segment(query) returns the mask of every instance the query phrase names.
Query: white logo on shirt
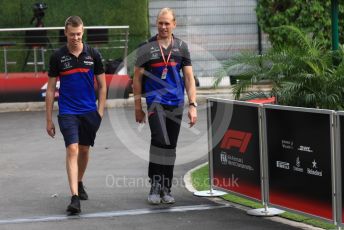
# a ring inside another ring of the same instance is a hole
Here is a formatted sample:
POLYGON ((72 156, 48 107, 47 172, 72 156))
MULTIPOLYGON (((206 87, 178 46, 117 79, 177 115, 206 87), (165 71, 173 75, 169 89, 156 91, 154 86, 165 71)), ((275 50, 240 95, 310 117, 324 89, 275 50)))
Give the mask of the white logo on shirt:
POLYGON ((90 66, 94 64, 94 62, 92 61, 86 61, 85 59, 84 64, 86 65, 90 65, 90 66))
POLYGON ((63 65, 63 70, 70 68, 71 68, 71 65, 69 61, 68 62, 64 62, 63 65))
POLYGON ((159 54, 158 53, 154 53, 152 54, 150 59, 152 60, 157 59, 159 59, 159 54))
POLYGON ((61 60, 61 64, 62 63, 72 60, 72 58, 68 56, 62 56, 60 62, 61 60))

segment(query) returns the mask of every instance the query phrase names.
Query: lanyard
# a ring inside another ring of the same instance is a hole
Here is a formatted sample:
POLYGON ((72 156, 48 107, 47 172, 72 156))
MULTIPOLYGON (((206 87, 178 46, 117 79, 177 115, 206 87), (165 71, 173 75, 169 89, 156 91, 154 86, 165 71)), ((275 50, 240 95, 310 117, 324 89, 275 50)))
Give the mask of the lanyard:
POLYGON ((170 59, 173 47, 173 37, 172 35, 171 44, 171 48, 166 61, 165 56, 163 52, 162 47, 159 42, 158 42, 161 53, 163 59, 164 65, 165 63, 165 68, 167 68, 168 63, 170 59))

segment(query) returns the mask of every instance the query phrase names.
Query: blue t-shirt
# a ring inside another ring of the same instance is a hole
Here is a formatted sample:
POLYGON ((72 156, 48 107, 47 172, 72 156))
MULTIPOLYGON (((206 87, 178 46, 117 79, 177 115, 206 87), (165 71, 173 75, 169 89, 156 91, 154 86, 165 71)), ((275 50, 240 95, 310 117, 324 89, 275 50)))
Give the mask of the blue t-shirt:
POLYGON ((94 76, 104 73, 104 70, 100 53, 94 49, 91 51, 92 48, 84 44, 82 53, 77 57, 70 53, 69 52, 67 46, 65 46, 54 52, 50 59, 48 77, 60 77, 60 82, 59 97, 58 101, 59 107, 59 114, 82 114, 97 110, 96 101, 96 97, 94 85, 94 76))
POLYGON ((166 65, 165 65, 157 39, 157 36, 154 36, 138 48, 137 53, 136 66, 145 68, 145 72, 143 78, 143 90, 145 94, 147 105, 149 106, 153 103, 158 103, 163 105, 176 106, 181 106, 184 102, 184 91, 185 89, 184 82, 181 76, 181 71, 184 66, 191 66, 190 54, 186 43, 175 37, 173 37, 173 48, 171 44, 167 49, 162 48, 166 61, 167 61, 169 53, 172 49, 171 57, 167 63, 167 70, 166 79, 162 78, 163 71, 166 65))

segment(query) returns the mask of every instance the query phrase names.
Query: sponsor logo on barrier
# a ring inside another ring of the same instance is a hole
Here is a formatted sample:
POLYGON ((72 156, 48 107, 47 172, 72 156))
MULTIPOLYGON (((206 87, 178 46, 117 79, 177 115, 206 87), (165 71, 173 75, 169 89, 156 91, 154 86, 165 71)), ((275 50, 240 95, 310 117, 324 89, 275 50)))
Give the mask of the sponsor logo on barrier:
POLYGON ((221 152, 220 156, 221 164, 223 165, 227 165, 228 162, 227 155, 225 152, 221 152))
POLYGON ((310 148, 312 147, 306 146, 301 146, 303 145, 299 146, 298 150, 300 151, 307 152, 312 152, 314 151, 310 148))
POLYGON ((300 157, 297 157, 296 162, 296 166, 299 167, 300 167, 301 163, 300 159, 298 158, 300 157))
POLYGON ((233 147, 239 148, 239 152, 241 153, 245 153, 252 136, 252 134, 253 133, 240 131, 229 129, 225 134, 222 140, 220 148, 225 149, 230 149, 233 147))
POLYGON ((304 171, 304 169, 299 166, 301 166, 301 162, 299 156, 296 158, 295 166, 293 166, 293 170, 299 172, 303 173, 304 171))
POLYGON ((294 149, 293 142, 293 141, 286 140, 282 140, 281 142, 283 150, 284 149, 292 149, 290 150, 294 149))
POLYGON ((317 162, 314 160, 313 159, 312 166, 313 168, 317 168, 317 162))
POLYGON ((290 168, 290 164, 287 162, 280 161, 276 161, 276 167, 289 170, 290 168))
POLYGON ((247 170, 252 171, 254 171, 254 169, 251 165, 245 164, 245 163, 243 158, 233 156, 223 151, 222 151, 220 155, 220 160, 222 165, 226 165, 236 167, 247 170))
POLYGON ((320 176, 321 178, 322 174, 322 171, 315 170, 308 168, 307 169, 307 174, 313 175, 316 176, 320 176))
POLYGON ((307 168, 307 174, 311 175, 318 176, 322 177, 323 173, 322 175, 322 170, 318 170, 317 163, 315 160, 315 158, 312 163, 312 168, 307 168))

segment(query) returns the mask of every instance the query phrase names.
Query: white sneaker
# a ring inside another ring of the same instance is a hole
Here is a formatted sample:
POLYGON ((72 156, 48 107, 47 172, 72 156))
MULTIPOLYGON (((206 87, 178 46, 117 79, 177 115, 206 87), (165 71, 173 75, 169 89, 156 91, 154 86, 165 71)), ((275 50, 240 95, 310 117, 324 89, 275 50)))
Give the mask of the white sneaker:
POLYGON ((161 198, 161 202, 167 204, 171 204, 175 203, 175 200, 173 196, 171 195, 170 191, 171 190, 167 188, 163 188, 162 187, 160 196, 161 198))
POLYGON ((152 184, 150 192, 148 196, 148 203, 153 204, 151 205, 156 205, 161 203, 161 199, 160 195, 161 191, 161 185, 159 183, 156 183, 152 184))

